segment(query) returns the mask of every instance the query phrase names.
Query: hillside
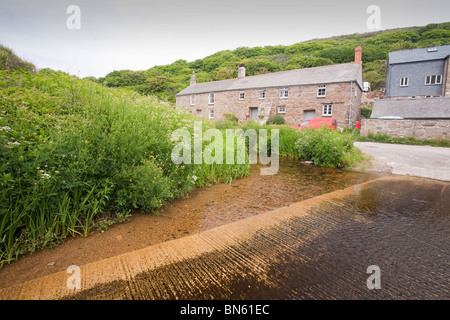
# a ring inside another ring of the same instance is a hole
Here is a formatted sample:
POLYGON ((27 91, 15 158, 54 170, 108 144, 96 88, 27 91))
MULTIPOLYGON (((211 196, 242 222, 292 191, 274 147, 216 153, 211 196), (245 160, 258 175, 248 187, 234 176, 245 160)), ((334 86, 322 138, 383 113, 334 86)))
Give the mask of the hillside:
POLYGON ((385 86, 386 60, 389 51, 431 46, 450 43, 450 22, 436 24, 430 24, 426 26, 405 28, 361 34, 344 35, 325 39, 316 39, 287 46, 281 45, 249 48, 241 47, 234 50, 223 50, 207 57, 190 62, 179 60, 167 65, 153 67, 145 71, 136 71, 126 70, 114 71, 96 81, 110 87, 126 87, 144 94, 152 94, 171 102, 175 102, 175 94, 189 85, 189 80, 192 70, 196 72, 197 82, 220 80, 237 77, 237 69, 240 62, 245 62, 247 76, 251 75, 309 67, 350 62, 354 60, 354 50, 357 45, 361 45, 363 52, 364 80, 372 83, 372 89, 379 89, 385 86))
POLYGON ((33 64, 24 60, 20 58, 10 49, 1 45, 0 46, 0 70, 9 70, 7 71, 23 70, 31 72, 35 72, 36 68, 33 64))

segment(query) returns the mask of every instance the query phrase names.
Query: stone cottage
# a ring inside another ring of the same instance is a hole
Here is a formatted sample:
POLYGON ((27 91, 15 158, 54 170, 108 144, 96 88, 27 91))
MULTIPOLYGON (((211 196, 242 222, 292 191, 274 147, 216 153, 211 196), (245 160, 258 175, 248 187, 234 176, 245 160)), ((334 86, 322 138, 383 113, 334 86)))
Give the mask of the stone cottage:
POLYGON ((190 85, 176 95, 176 105, 196 115, 211 119, 223 119, 225 114, 234 114, 241 122, 251 119, 262 123, 276 115, 282 115, 288 124, 297 124, 309 119, 321 117, 337 118, 338 125, 350 127, 360 120, 360 110, 363 85, 361 53, 361 48, 359 45, 355 50, 355 57, 354 62, 341 64, 308 68, 251 76, 246 76, 245 67, 242 63, 238 70, 238 78, 202 83, 196 83, 195 73, 192 74, 190 85))

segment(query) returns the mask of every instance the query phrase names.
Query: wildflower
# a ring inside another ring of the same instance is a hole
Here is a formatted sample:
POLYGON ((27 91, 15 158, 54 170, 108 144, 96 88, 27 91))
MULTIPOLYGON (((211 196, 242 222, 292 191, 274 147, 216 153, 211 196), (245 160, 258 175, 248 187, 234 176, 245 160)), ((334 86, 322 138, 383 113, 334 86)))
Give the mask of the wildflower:
POLYGON ((4 131, 2 130, 8 131, 6 132, 13 130, 8 126, 3 126, 5 127, 0 127, 0 131, 4 131))
POLYGON ((195 182, 198 178, 197 176, 193 175, 192 178, 195 182))
POLYGON ((41 177, 46 179, 50 179, 51 177, 49 174, 45 173, 41 175, 41 177))

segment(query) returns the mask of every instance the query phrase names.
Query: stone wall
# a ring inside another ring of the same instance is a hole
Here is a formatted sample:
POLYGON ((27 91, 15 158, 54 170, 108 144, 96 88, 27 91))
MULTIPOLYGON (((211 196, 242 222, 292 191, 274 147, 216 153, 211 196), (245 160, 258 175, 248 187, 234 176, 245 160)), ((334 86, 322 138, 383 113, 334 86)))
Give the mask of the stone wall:
POLYGON ((354 81, 352 90, 351 83, 335 83, 326 85, 326 97, 317 97, 317 91, 318 85, 289 86, 289 97, 285 99, 280 98, 280 88, 266 88, 266 95, 265 99, 259 99, 259 89, 245 89, 245 100, 239 100, 239 90, 215 92, 215 104, 208 104, 209 93, 195 94, 195 105, 190 106, 190 95, 176 97, 176 105, 196 114, 198 109, 203 117, 208 118, 210 108, 214 110, 214 119, 219 120, 224 118, 224 114, 233 114, 237 116, 240 121, 246 121, 250 112, 250 108, 258 108, 258 121, 264 123, 271 117, 277 115, 278 111, 278 107, 285 107, 286 112, 280 115, 285 118, 286 123, 294 125, 303 122, 304 111, 315 111, 315 117, 323 117, 323 104, 333 104, 332 117, 337 119, 338 125, 344 126, 348 126, 350 98, 352 102, 352 108, 350 116, 351 125, 360 120, 360 111, 362 91, 354 81))
POLYGON ((397 120, 371 119, 363 119, 361 127, 361 136, 367 136, 369 132, 374 134, 379 133, 384 133, 391 137, 414 137, 418 139, 445 139, 450 140, 450 119, 441 119, 429 120, 419 119, 397 120))

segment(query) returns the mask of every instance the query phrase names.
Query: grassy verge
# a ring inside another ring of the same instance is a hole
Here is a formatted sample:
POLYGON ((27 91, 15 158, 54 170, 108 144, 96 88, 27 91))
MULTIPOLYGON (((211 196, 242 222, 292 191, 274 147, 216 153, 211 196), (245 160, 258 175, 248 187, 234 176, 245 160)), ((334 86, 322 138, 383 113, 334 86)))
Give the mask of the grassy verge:
POLYGON ((419 145, 426 145, 438 147, 450 147, 450 140, 440 139, 441 140, 423 139, 417 139, 413 137, 389 137, 388 135, 380 133, 375 134, 369 133, 367 137, 359 135, 359 132, 354 134, 356 141, 369 142, 374 142, 396 144, 419 145))

